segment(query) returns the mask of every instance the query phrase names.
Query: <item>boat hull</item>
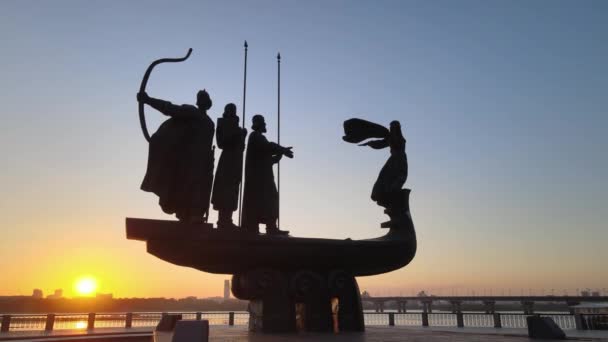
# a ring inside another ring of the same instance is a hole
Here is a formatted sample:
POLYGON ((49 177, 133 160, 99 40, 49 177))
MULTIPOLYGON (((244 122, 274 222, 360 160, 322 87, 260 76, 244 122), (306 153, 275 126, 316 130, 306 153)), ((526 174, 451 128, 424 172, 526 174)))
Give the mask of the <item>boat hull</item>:
POLYGON ((320 272, 338 269, 344 270, 355 276, 367 276, 389 272, 407 265, 415 255, 417 244, 411 216, 407 214, 408 219, 399 227, 392 227, 386 235, 378 238, 365 240, 305 238, 257 235, 251 235, 244 233, 223 233, 205 224, 192 224, 170 221, 130 218, 126 218, 127 238, 147 241, 147 252, 173 264, 194 268, 206 272, 220 274, 236 274, 259 268, 289 271, 300 269, 310 269, 320 272))

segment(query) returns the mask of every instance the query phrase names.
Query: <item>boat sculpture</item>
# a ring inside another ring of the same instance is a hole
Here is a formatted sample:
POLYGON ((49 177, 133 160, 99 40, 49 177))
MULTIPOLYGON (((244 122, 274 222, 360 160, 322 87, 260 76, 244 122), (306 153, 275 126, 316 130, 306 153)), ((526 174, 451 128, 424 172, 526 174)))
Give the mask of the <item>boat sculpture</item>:
MULTIPOLYGON (((401 189, 407 177, 407 160, 405 154, 405 143, 398 121, 391 122, 390 130, 380 125, 358 119, 351 119, 344 122, 345 142, 358 143, 371 138, 381 138, 361 145, 379 149, 391 146, 391 156, 381 171, 372 193, 372 199, 385 208, 390 220, 380 225, 389 231, 383 236, 365 240, 305 238, 280 235, 266 235, 219 229, 207 222, 193 223, 186 220, 174 221, 139 218, 126 218, 126 239, 145 241, 148 253, 168 262, 210 273, 232 275, 232 292, 236 298, 250 301, 250 330, 266 332, 292 332, 297 330, 318 331, 364 331, 363 313, 359 289, 355 277, 376 275, 396 270, 407 265, 414 258, 417 247, 416 236, 409 206, 410 189, 401 189)), ((184 61, 190 53, 183 58, 158 60, 150 66, 142 83, 142 93, 152 68, 158 63, 184 61)), ((140 119, 145 138, 149 140, 143 119, 143 108, 140 103, 140 119)))
POLYGON ((332 327, 331 298, 337 298, 339 303, 338 323, 341 331, 364 331, 363 314, 358 286, 355 277, 375 275, 393 271, 405 266, 413 259, 417 247, 416 236, 408 204, 410 190, 402 189, 401 198, 394 199, 402 204, 400 209, 389 215, 392 223, 384 236, 366 240, 306 238, 227 233, 215 230, 212 224, 132 218, 126 218, 127 239, 146 241, 147 252, 161 259, 180 266, 191 267, 204 272, 219 274, 232 274, 232 293, 237 298, 262 303, 261 330, 267 332, 286 332, 295 330, 295 303, 303 303, 307 309, 306 326, 309 331, 330 331, 332 327))

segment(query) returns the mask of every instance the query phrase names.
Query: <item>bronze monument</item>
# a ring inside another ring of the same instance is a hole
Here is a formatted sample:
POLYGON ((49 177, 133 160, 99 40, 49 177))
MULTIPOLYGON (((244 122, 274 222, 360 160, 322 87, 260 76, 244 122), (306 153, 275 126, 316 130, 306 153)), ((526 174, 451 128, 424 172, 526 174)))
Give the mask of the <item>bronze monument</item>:
MULTIPOLYGON (((246 153, 245 184, 243 211, 243 230, 233 223, 230 218, 235 210, 235 195, 241 178, 234 173, 240 168, 245 130, 235 125, 236 107, 227 106, 222 120, 218 120, 218 144, 223 151, 219 162, 212 202, 221 213, 217 228, 192 216, 200 213, 209 198, 197 198, 196 208, 188 207, 186 219, 179 213, 179 221, 126 218, 127 239, 146 241, 147 252, 173 264, 218 274, 232 274, 232 291, 235 297, 250 301, 251 330, 266 332, 296 332, 296 305, 304 321, 297 325, 309 331, 333 331, 336 327, 342 331, 365 331, 359 289, 355 277, 380 274, 396 270, 406 265, 413 259, 417 247, 416 236, 409 208, 409 190, 401 188, 407 179, 407 160, 405 152, 405 141, 398 121, 391 122, 389 128, 361 119, 351 119, 344 122, 345 141, 371 147, 375 149, 390 148, 390 155, 373 187, 372 198, 377 204, 383 207, 390 220, 380 225, 389 231, 383 236, 366 240, 303 238, 287 236, 276 226, 277 210, 277 195, 271 166, 283 156, 293 157, 292 149, 269 142, 264 136, 265 124, 262 116, 254 116, 246 153), (259 234, 258 223, 266 223, 266 234, 259 234), (332 308, 339 308, 336 314, 332 308)), ((184 109, 201 121, 200 126, 191 127, 192 121, 176 122, 176 130, 183 129, 185 140, 159 139, 156 149, 177 151, 187 145, 200 153, 183 156, 193 159, 181 161, 180 167, 195 167, 201 177, 194 192, 206 196, 211 196, 204 184, 209 180, 207 168, 213 159, 204 155, 212 148, 207 142, 213 135, 213 124, 206 115, 207 101, 197 101, 198 108, 184 109), (191 146, 185 142, 196 141, 191 146)), ((140 109, 144 102, 165 113, 181 113, 175 106, 149 98, 140 90, 140 109)), ((169 178, 159 179, 159 187, 182 189, 189 188, 178 182, 191 182, 190 178, 169 178)), ((191 193, 184 190, 169 203, 189 204, 191 193)), ((154 137, 169 129, 161 126, 149 142, 152 155, 154 137)), ((166 209, 161 195, 161 207, 170 214, 175 208, 166 209)), ((176 166, 170 163, 166 167, 176 166)))

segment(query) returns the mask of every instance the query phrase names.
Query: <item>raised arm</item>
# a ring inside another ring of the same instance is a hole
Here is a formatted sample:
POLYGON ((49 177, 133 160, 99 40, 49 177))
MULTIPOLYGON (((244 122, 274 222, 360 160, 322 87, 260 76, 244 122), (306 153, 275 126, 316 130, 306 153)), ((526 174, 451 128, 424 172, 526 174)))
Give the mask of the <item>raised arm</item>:
POLYGON ((273 156, 273 158, 278 155, 282 156, 286 156, 289 158, 293 158, 293 154, 292 147, 284 147, 280 145, 273 142, 269 142, 266 137, 260 134, 253 134, 250 135, 249 148, 255 148, 258 153, 269 154, 273 156))
POLYGON ((145 93, 139 93, 137 97, 139 101, 149 105, 163 114, 168 116, 185 118, 197 116, 198 112, 195 106, 187 105, 175 105, 168 101, 163 100, 154 98, 149 96, 145 93))

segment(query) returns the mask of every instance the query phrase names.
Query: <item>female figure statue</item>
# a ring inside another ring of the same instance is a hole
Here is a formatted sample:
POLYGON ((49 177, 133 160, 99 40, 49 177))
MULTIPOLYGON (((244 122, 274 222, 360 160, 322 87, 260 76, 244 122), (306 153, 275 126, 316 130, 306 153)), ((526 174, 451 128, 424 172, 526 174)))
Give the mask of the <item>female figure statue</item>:
POLYGON ((374 149, 382 149, 390 146, 390 156, 382 168, 374 185, 372 190, 371 199, 381 206, 386 208, 385 212, 392 217, 397 214, 395 211, 404 209, 403 193, 402 186, 404 185, 408 175, 408 168, 407 157, 405 151, 405 139, 402 133, 399 121, 392 121, 388 129, 381 125, 360 119, 351 119, 344 122, 345 135, 342 140, 352 143, 359 143, 367 139, 376 138, 382 138, 377 140, 370 140, 359 145, 361 146, 368 146, 374 149))

